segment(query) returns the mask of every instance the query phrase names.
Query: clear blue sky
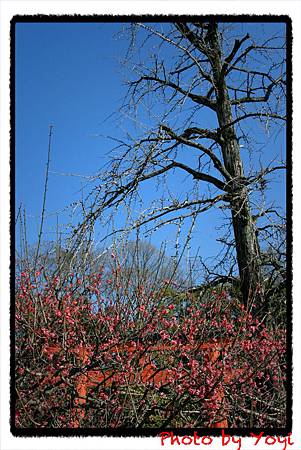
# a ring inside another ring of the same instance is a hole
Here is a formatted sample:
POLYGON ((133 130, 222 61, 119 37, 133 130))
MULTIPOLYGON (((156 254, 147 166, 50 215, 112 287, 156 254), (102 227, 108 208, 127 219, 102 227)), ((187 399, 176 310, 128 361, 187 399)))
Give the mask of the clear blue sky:
MULTIPOLYGON (((106 155, 114 145, 108 140, 96 136, 100 134, 118 137, 120 132, 117 128, 113 119, 104 120, 119 108, 126 91, 122 69, 118 63, 118 59, 123 57, 128 44, 124 39, 119 39, 115 34, 120 30, 121 24, 96 23, 17 23, 16 28, 16 211, 21 203, 26 207, 28 239, 30 243, 36 242, 42 202, 43 188, 47 155, 48 133, 49 124, 54 124, 54 132, 47 202, 47 215, 44 231, 44 239, 55 239, 55 228, 57 213, 61 224, 69 220, 67 216, 62 210, 72 202, 80 199, 80 188, 85 179, 60 175, 65 174, 93 175, 106 162, 106 155)), ((200 245, 203 256, 214 255, 217 250, 215 226, 223 222, 216 222, 217 213, 212 211, 199 221, 194 241, 195 247, 200 245)), ((282 181, 274 185, 269 196, 275 199, 277 204, 285 205, 285 187, 282 181)), ((267 157, 275 148, 275 144, 285 152, 283 131, 274 141, 274 137, 265 148, 264 153, 267 157)), ((168 236, 167 232, 162 230, 157 236, 157 244, 168 236)), ((268 31, 279 31, 279 25, 271 24, 268 31)), ((257 35, 260 31, 257 25, 254 30, 257 35)))
MULTIPOLYGON (((47 154, 48 128, 50 123, 54 125, 54 135, 50 170, 54 172, 91 175, 104 163, 103 158, 111 146, 111 142, 104 143, 96 134, 113 132, 109 122, 102 126, 104 119, 116 110, 124 93, 121 77, 116 60, 124 50, 124 44, 112 38, 119 26, 112 24, 91 24, 19 23, 16 28, 16 207, 22 202, 26 207, 29 218, 28 237, 31 242, 36 240, 38 219, 41 210, 43 187, 47 154)), ((81 186, 78 178, 50 174, 47 204, 48 214, 57 211, 79 198, 78 190, 81 186)), ((46 222, 45 231, 51 231, 49 227, 46 222)))

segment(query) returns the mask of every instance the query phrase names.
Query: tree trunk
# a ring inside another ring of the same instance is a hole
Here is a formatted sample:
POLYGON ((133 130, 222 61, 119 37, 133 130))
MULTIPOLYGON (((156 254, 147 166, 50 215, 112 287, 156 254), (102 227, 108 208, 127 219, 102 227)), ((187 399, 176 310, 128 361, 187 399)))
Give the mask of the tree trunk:
POLYGON ((243 181, 244 174, 238 141, 235 131, 234 126, 230 125, 233 121, 231 106, 223 66, 219 36, 216 23, 210 23, 208 29, 207 39, 210 46, 214 83, 216 90, 216 97, 217 103, 216 110, 220 131, 221 144, 224 163, 226 169, 232 177, 231 184, 232 191, 230 204, 232 213, 232 219, 237 256, 243 302, 245 306, 250 305, 250 302, 259 299, 261 304, 263 297, 263 288, 260 261, 260 251, 257 238, 255 226, 251 213, 249 203, 249 192, 243 181))

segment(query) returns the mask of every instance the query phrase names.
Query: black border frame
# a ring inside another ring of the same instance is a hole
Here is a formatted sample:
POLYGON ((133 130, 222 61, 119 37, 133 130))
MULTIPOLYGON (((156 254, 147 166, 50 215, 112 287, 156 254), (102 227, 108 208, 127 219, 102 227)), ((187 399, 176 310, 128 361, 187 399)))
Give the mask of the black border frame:
POLYGON ((221 429, 206 428, 160 429, 107 428, 103 429, 85 428, 72 429, 62 428, 17 428, 14 423, 16 398, 14 390, 15 380, 15 336, 14 331, 15 303, 14 299, 15 285, 15 171, 15 38, 16 23, 107 23, 121 22, 125 23, 138 21, 142 22, 160 22, 210 20, 214 19, 220 22, 264 22, 285 23, 287 32, 286 40, 287 44, 287 99, 286 104, 287 116, 286 139, 286 151, 287 169, 286 178, 287 256, 287 401, 287 425, 283 428, 268 428, 264 429, 250 428, 224 428, 225 433, 231 436, 249 437, 251 432, 258 435, 262 430, 265 436, 285 436, 292 432, 292 294, 292 199, 293 195, 292 186, 292 52, 292 19, 287 15, 234 15, 230 14, 198 15, 84 15, 77 14, 70 15, 16 15, 11 19, 10 36, 10 122, 11 126, 10 139, 10 238, 10 332, 10 431, 14 437, 36 437, 40 436, 63 437, 81 436, 130 437, 146 437, 157 436, 164 431, 169 431, 178 436, 191 436, 195 431, 200 436, 221 436, 221 429))

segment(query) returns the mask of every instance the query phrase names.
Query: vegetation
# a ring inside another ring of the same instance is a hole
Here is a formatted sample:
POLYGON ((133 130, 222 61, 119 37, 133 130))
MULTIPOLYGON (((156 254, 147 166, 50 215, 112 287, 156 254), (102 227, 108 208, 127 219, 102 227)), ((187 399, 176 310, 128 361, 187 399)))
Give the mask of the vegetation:
MULTIPOLYGON (((285 36, 278 34, 253 38, 248 32, 238 36, 239 26, 213 21, 197 22, 160 25, 132 24, 129 55, 131 67, 128 96, 124 103, 126 112, 132 111, 135 118, 151 124, 143 126, 142 136, 135 136, 119 143, 107 169, 98 178, 90 209, 77 233, 77 245, 86 229, 94 225, 97 220, 112 220, 118 210, 124 211, 126 216, 132 218, 127 229, 136 229, 151 224, 154 230, 171 223, 182 225, 185 220, 197 221, 201 214, 214 207, 227 211, 228 233, 219 240, 225 244, 229 260, 229 250, 235 250, 235 264, 239 273, 241 297, 246 308, 255 303, 267 314, 264 292, 263 265, 269 263, 261 258, 265 248, 281 245, 277 240, 277 233, 286 225, 282 214, 276 207, 267 207, 265 195, 272 174, 285 170, 286 166, 278 150, 270 158, 263 154, 263 145, 257 148, 255 139, 269 140, 269 134, 276 133, 286 119, 286 59, 285 36), (130 210, 139 200, 140 190, 152 180, 162 187, 148 208, 144 207, 137 217, 130 210), (186 175, 186 192, 178 193, 172 188, 174 177, 186 175), (267 131, 265 137, 257 125, 263 123, 267 131), (254 121, 253 130, 259 136, 252 135, 250 121, 254 121), (248 160, 243 154, 250 147, 248 160)), ((233 272, 233 264, 230 264, 229 275, 233 272)))
POLYGON ((259 124, 272 134, 285 120, 286 53, 284 36, 274 35, 256 42, 248 32, 237 36, 238 28, 227 23, 195 22, 158 25, 132 24, 126 34, 131 43, 126 62, 135 68, 128 83, 129 89, 124 108, 128 111, 137 110, 150 124, 143 134, 120 142, 106 170, 97 176, 95 187, 87 198, 78 202, 82 212, 81 220, 64 241, 58 232, 56 242, 44 242, 43 235, 53 130, 50 126, 43 206, 37 244, 29 248, 26 236, 26 213, 19 208, 16 222, 20 227, 20 244, 16 253, 15 320, 15 424, 16 428, 120 428, 141 429, 179 427, 281 428, 286 426, 287 417, 286 316, 286 221, 280 209, 267 204, 265 195, 272 175, 286 169, 278 151, 267 162, 267 155, 255 153, 255 136, 251 135, 259 124), (183 250, 188 247, 195 226, 202 213, 216 206, 224 215, 226 232, 218 239, 224 246, 224 251, 210 268, 203 260, 187 270, 182 263, 183 250), (139 235, 176 223, 175 257, 168 256, 163 243, 159 250, 139 235), (110 225, 111 245, 96 249, 93 233, 97 221, 103 226, 110 225), (148 207, 138 208, 142 188, 151 181, 160 185, 148 207), (173 191, 172 185, 178 173, 187 176, 186 191, 180 194, 173 191), (115 218, 119 214, 126 218, 124 226, 116 227, 115 218), (185 221, 191 222, 180 245, 181 230, 185 221), (250 147, 249 160, 243 153, 243 146, 250 147), (138 108, 148 105, 148 111, 138 108), (140 55, 141 60, 131 64, 140 55))
POLYGON ((244 309, 243 305, 223 291, 212 291, 200 297, 190 294, 180 295, 181 303, 176 303, 179 298, 167 283, 167 289, 153 292, 141 285, 128 290, 126 272, 122 271, 119 261, 115 259, 110 278, 105 278, 102 270, 83 279, 75 274, 69 276, 63 286, 57 276, 45 282, 44 273, 22 273, 17 283, 16 310, 16 427, 36 427, 68 428, 72 427, 105 428, 127 427, 131 428, 204 427, 226 426, 235 427, 280 427, 286 424, 286 332, 280 326, 270 329, 244 309))

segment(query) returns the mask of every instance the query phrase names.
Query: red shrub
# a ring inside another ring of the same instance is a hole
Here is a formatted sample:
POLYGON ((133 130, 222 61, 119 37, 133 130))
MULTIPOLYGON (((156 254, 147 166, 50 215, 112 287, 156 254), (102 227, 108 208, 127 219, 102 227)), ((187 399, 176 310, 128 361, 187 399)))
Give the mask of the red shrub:
POLYGON ((101 282, 102 274, 94 274, 84 279, 74 275, 62 282, 57 278, 43 283, 41 274, 30 275, 23 273, 18 281, 16 300, 16 420, 17 427, 150 427, 225 426, 227 417, 230 426, 279 426, 285 419, 285 330, 269 331, 225 293, 213 294, 209 302, 187 297, 185 313, 164 297, 163 293, 146 293, 142 287, 136 292, 125 292, 119 278, 112 274, 109 295, 106 281, 101 282), (267 397, 274 400, 269 404, 267 397))

